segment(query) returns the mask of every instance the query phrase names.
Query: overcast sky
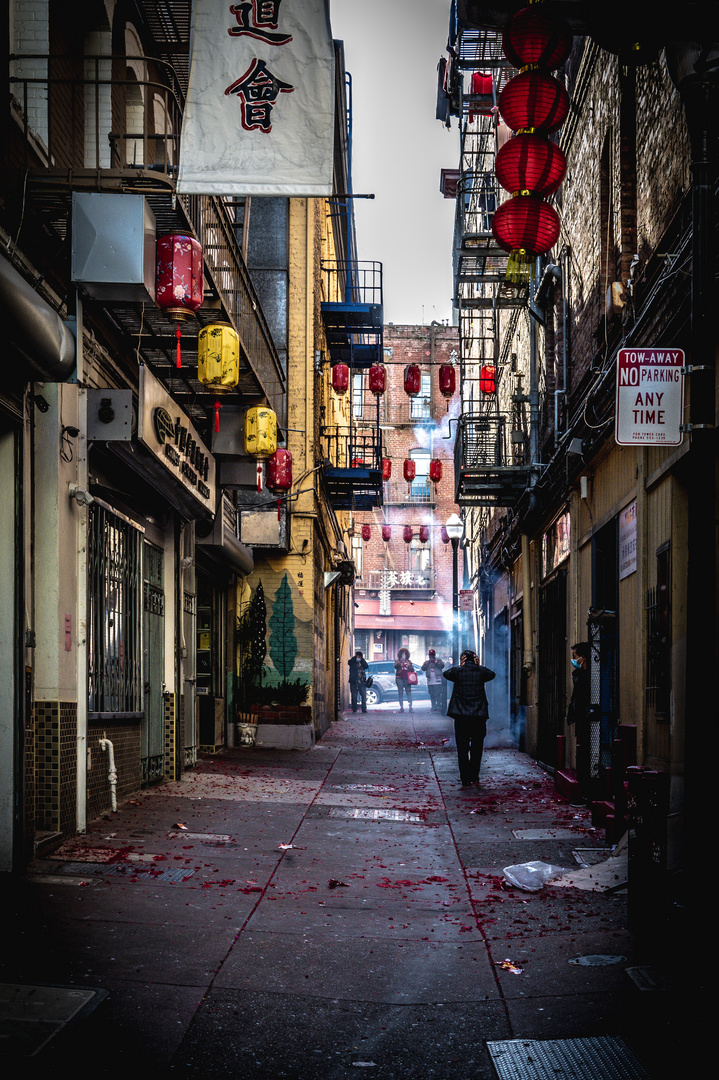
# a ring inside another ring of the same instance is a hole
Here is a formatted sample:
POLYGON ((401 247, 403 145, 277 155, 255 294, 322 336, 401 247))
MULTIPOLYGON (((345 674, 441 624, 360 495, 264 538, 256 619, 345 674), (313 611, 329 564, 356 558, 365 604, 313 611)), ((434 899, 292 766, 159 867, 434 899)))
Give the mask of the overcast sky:
POLYGON ((450 0, 330 0, 333 37, 344 41, 346 66, 353 83, 353 188, 356 193, 375 193, 375 200, 355 200, 359 258, 382 261, 384 269, 384 321, 413 324, 451 319, 454 201, 444 199, 439 190, 440 168, 456 168, 460 151, 456 119, 450 131, 435 119, 437 64, 447 45, 450 0))

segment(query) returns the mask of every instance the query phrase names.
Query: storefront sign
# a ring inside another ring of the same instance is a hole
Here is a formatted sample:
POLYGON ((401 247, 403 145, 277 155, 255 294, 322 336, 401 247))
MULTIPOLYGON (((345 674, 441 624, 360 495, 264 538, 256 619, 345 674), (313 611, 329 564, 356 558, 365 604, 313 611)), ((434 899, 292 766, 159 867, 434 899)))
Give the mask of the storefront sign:
POLYGON ((684 400, 684 352, 680 349, 650 348, 646 349, 623 349, 619 351, 617 366, 615 437, 618 445, 680 445, 683 438, 681 429, 684 400))
POLYGON ((542 553, 543 577, 547 576, 559 566, 561 562, 568 558, 570 551, 570 517, 568 511, 558 518, 542 537, 542 553))
POLYGON ((626 577, 637 570, 637 503, 635 499, 619 516, 619 580, 626 577))
POLYGON ((139 380, 139 413, 138 438, 162 463, 172 477, 205 508, 215 514, 215 460, 206 448, 188 417, 146 366, 141 365, 139 380))

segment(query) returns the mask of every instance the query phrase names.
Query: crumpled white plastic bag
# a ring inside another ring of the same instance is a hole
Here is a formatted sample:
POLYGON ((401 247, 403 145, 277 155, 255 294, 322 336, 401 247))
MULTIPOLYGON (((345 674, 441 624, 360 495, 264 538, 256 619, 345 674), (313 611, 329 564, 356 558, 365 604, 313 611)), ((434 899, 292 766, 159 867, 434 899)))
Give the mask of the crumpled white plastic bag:
POLYGON ((528 891, 538 891, 550 880, 569 872, 567 869, 540 861, 534 861, 503 868, 503 875, 510 884, 518 888, 528 891))

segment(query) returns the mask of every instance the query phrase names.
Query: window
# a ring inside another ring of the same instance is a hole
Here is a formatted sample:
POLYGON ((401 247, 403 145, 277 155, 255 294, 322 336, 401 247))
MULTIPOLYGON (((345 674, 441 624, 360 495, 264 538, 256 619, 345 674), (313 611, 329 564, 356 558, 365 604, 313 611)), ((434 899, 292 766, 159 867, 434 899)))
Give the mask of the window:
POLYGON ((364 398, 364 380, 362 372, 356 372, 352 374, 352 415, 357 419, 362 418, 363 414, 364 398))
POLYGON ((429 372, 421 372, 421 385, 419 394, 411 398, 410 403, 410 419, 431 419, 431 376, 429 372))
POLYGON ((431 458, 430 451, 423 449, 410 450, 410 458, 415 461, 416 469, 415 479, 411 485, 408 501, 427 504, 433 501, 432 485, 429 479, 429 466, 431 458))

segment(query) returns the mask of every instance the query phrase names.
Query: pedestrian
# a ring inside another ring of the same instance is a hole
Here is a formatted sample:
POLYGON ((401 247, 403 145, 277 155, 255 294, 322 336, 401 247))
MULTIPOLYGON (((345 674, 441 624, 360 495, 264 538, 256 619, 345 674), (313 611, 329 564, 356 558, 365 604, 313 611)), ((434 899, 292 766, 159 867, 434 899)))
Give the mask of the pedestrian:
POLYGON ((575 725, 577 774, 583 797, 589 798, 591 778, 590 701, 590 689, 591 685, 589 668, 590 650, 590 642, 582 641, 571 646, 571 656, 573 689, 567 712, 567 723, 575 725))
POLYGON ((403 699, 403 694, 406 695, 409 711, 413 711, 412 705, 411 688, 411 684, 416 684, 417 678, 415 670, 410 660, 410 655, 409 650, 403 647, 398 651, 395 665, 395 673, 400 712, 404 712, 403 699))
POLYGON ((489 709, 485 689, 485 683, 495 678, 495 672, 479 663, 479 659, 472 650, 466 650, 461 654, 459 666, 454 666, 443 672, 444 678, 454 684, 447 715, 453 717, 461 785, 465 788, 478 781, 489 709))
POLYGON ((432 712, 441 712, 443 683, 442 682, 442 671, 444 667, 444 663, 440 660, 436 658, 436 652, 433 648, 428 651, 428 659, 422 664, 422 670, 426 672, 427 687, 429 692, 432 712))
POLYGON ((353 657, 348 661, 349 669, 349 677, 351 700, 351 706, 352 712, 356 712, 358 695, 361 703, 361 709, 362 713, 366 713, 367 709, 366 698, 367 689, 366 682, 366 672, 369 666, 363 656, 362 650, 356 649, 353 657))

